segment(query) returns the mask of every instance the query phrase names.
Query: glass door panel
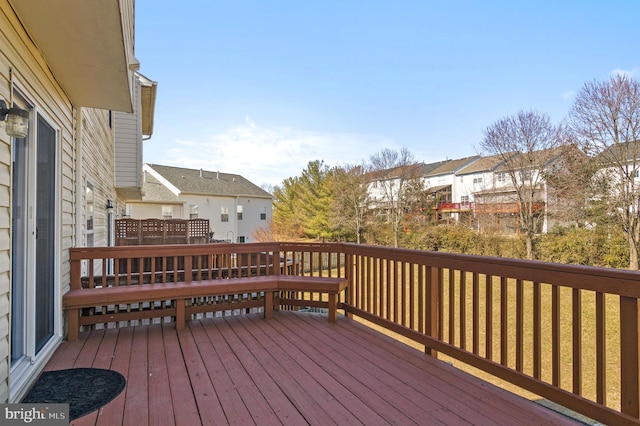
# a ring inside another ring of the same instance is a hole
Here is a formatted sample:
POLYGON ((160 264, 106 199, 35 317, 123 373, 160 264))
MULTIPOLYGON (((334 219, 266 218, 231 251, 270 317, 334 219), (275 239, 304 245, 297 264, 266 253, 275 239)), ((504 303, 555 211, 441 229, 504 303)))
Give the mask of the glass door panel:
POLYGON ((39 116, 37 121, 37 157, 36 180, 36 244, 35 297, 35 333, 36 354, 54 334, 54 328, 55 238, 55 215, 56 149, 56 131, 39 116))

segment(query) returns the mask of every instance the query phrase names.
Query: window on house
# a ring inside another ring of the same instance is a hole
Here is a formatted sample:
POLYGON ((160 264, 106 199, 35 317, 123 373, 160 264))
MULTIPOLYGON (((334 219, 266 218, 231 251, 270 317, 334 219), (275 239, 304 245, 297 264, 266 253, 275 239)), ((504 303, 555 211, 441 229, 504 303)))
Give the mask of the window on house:
POLYGON ((189 207, 190 213, 189 215, 190 219, 197 219, 198 217, 198 206, 196 205, 190 205, 189 207))
POLYGON ((238 236, 237 239, 237 243, 245 243, 245 236, 238 236))
POLYGON ((468 195, 465 195, 461 196, 461 203, 469 203, 469 197, 468 195))
POLYGON ((636 178, 640 177, 640 169, 635 169, 633 173, 634 178, 636 178))
POLYGON ((91 182, 87 182, 86 187, 86 227, 87 247, 94 247, 94 222, 95 200, 95 193, 93 184, 91 182))
POLYGON ((524 181, 530 181, 532 177, 532 173, 531 170, 522 170, 520 173, 521 179, 524 181))
POLYGON ((229 222, 229 217, 228 208, 226 207, 221 207, 221 222, 229 222))
POLYGON ((262 207, 261 210, 260 216, 260 220, 266 220, 266 207, 262 207))
POLYGON ((173 217, 173 206, 162 205, 162 215, 163 219, 172 219, 173 217))
POLYGON ((238 205, 237 208, 237 220, 243 220, 243 207, 242 205, 238 205))
POLYGON ((506 180, 506 176, 505 172, 501 172, 496 174, 496 178, 498 182, 504 182, 506 180))
POLYGON ((483 178, 482 177, 478 177, 473 179, 473 184, 481 184, 483 182, 483 178))

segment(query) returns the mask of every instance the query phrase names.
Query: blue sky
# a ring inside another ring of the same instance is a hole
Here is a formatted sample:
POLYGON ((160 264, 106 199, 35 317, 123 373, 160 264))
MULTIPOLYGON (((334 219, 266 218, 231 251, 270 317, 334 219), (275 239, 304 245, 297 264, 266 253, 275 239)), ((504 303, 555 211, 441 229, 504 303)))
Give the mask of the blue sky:
POLYGON ((136 55, 141 63, 141 73, 158 82, 154 135, 144 146, 144 162, 241 174, 258 185, 277 185, 290 176, 299 176, 310 160, 322 160, 329 166, 360 163, 384 148, 408 148, 418 161, 430 162, 476 155, 485 128, 505 116, 532 109, 547 114, 557 123, 565 117, 579 88, 591 80, 601 81, 621 72, 640 78, 640 2, 635 0, 579 1, 464 1, 290 0, 169 1, 136 0, 136 55))

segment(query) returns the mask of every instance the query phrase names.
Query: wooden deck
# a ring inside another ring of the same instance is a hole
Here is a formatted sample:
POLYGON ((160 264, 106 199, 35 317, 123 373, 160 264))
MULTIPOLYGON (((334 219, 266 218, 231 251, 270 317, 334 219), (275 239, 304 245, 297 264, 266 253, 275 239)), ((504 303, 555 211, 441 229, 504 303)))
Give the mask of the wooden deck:
POLYGON ((329 324, 324 315, 275 311, 273 319, 266 320, 258 315, 217 318, 189 322, 186 328, 177 332, 174 325, 143 326, 94 331, 81 335, 80 341, 62 344, 46 367, 50 370, 75 367, 109 368, 121 372, 127 379, 127 387, 116 399, 100 410, 74 421, 74 425, 96 424, 165 425, 232 424, 237 425, 363 424, 368 425, 391 424, 559 425, 576 423, 558 414, 471 376, 344 317, 339 317, 337 324, 329 324))

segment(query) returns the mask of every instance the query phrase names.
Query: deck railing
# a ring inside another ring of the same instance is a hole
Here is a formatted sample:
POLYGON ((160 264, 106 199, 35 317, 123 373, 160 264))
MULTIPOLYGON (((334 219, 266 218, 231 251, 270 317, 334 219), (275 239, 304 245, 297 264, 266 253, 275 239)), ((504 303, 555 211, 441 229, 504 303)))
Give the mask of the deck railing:
MULTIPOLYGON (((347 277, 350 283, 347 296, 341 305, 346 314, 362 318, 423 346, 426 352, 439 357, 449 357, 606 424, 638 424, 640 415, 639 323, 640 273, 628 271, 499 258, 483 257, 349 244, 254 243, 71 249, 72 288, 112 285, 124 285, 273 274, 286 274, 347 277)), ((321 307, 326 305, 319 295, 308 294, 303 305, 321 307)), ((125 320, 136 319, 136 310, 128 306, 125 320)), ((247 300, 247 308, 260 305, 247 300)), ((229 302, 221 304, 229 310, 229 302)))

